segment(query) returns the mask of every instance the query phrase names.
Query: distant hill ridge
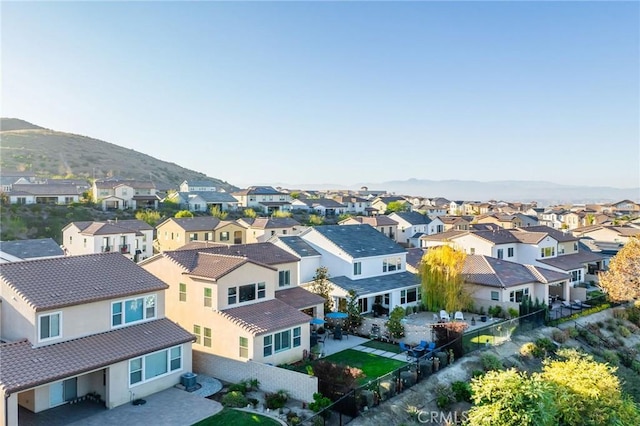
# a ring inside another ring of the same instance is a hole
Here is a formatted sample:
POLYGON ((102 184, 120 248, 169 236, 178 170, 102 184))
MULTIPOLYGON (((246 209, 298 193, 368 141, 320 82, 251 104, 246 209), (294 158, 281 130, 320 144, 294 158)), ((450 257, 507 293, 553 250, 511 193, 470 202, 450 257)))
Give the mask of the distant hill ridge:
POLYGON ((30 171, 42 176, 68 176, 88 178, 104 178, 114 176, 118 177, 153 181, 161 186, 175 187, 185 180, 210 180, 228 192, 238 190, 238 188, 221 179, 209 177, 205 174, 182 167, 174 163, 163 161, 142 153, 107 142, 85 136, 46 129, 18 118, 0 118, 0 169, 30 171))

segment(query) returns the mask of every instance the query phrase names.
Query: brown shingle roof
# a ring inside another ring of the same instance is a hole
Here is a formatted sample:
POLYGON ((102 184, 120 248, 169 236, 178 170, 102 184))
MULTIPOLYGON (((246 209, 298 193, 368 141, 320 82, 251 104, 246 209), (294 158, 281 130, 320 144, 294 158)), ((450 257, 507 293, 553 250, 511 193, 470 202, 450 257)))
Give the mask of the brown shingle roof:
POLYGON ((218 279, 247 263, 251 263, 276 271, 277 269, 251 260, 242 256, 233 256, 210 253, 198 253, 193 269, 190 271, 190 275, 218 279))
POLYGON ((29 194, 32 195, 56 195, 60 196, 71 195, 80 195, 76 185, 60 184, 13 184, 9 195, 29 194))
POLYGON ((194 340, 194 336, 168 319, 160 319, 126 327, 69 341, 35 348, 26 340, 0 345, 0 357, 2 364, 0 371, 0 389, 3 389, 5 394, 10 394, 104 367, 149 353, 194 340))
POLYGON ((323 297, 309 291, 301 287, 295 287, 287 289, 276 291, 275 296, 277 299, 282 301, 296 309, 302 309, 314 306, 319 304, 323 304, 325 299, 323 297))
POLYGON ((300 226, 299 222, 291 218, 256 218, 250 225, 251 228, 263 229, 278 228, 289 228, 293 227, 300 226))
POLYGON ((37 311, 47 310, 154 291, 160 291, 168 288, 167 284, 119 253, 94 254, 35 260, 3 264, 0 270, 0 278, 24 298, 31 307, 37 311))
POLYGON ((524 231, 529 232, 541 232, 546 233, 555 239, 559 242, 577 241, 578 239, 568 232, 563 232, 547 226, 541 225, 536 226, 532 226, 524 228, 520 228, 524 231))
POLYGON ((595 262, 603 260, 604 256, 595 253, 583 251, 581 252, 565 255, 563 255, 551 258, 539 259, 538 262, 566 271, 578 269, 584 267, 584 265, 590 262, 595 262))
POLYGON ((278 299, 272 299, 260 303, 256 303, 224 310, 217 313, 256 336, 309 323, 311 317, 301 312, 297 309, 278 299))
POLYGON ((569 278, 567 274, 560 273, 544 268, 531 266, 480 255, 468 255, 465 260, 463 271, 465 282, 500 288, 506 288, 523 284, 532 283, 546 283, 550 281, 557 281, 569 278))
POLYGON ((270 265, 275 265, 284 263, 299 262, 299 258, 271 243, 261 243, 215 246, 185 250, 166 251, 162 254, 171 259, 185 268, 185 269, 190 270, 195 267, 198 253, 209 253, 233 256, 242 256, 252 260, 261 264, 270 265))
POLYGON ((166 223, 171 222, 175 223, 184 230, 188 232, 191 231, 211 231, 215 229, 221 221, 219 219, 212 216, 201 216, 203 217, 179 218, 171 218, 164 222, 157 227, 159 227, 166 223))
POLYGON ((135 229, 130 228, 122 226, 118 223, 92 222, 81 230, 81 234, 86 235, 110 235, 128 233, 133 233, 139 236, 144 235, 135 229))

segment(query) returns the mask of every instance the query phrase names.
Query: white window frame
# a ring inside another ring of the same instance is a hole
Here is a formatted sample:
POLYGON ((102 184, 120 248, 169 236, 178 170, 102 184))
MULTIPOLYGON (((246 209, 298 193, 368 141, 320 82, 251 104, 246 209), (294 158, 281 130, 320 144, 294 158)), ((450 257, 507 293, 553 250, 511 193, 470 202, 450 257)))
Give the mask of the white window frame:
POLYGON ((357 276, 362 275, 362 262, 354 262, 353 267, 354 265, 353 272, 354 276, 357 276))
POLYGON ((279 271, 279 278, 278 283, 279 287, 286 287, 291 285, 290 272, 290 270, 281 270, 283 271, 279 271))
POLYGON ((498 301, 500 300, 500 296, 499 291, 491 291, 490 294, 490 299, 493 301, 498 301))
POLYGON ((49 341, 61 338, 63 334, 62 331, 62 311, 55 312, 44 314, 38 316, 38 341, 40 342, 49 341), (58 335, 54 336, 51 336, 51 319, 49 319, 49 337, 42 338, 42 319, 45 317, 51 317, 53 316, 58 316, 58 335))
POLYGON ((129 388, 135 387, 166 376, 174 373, 183 369, 183 356, 184 352, 181 344, 169 348, 149 353, 129 360, 128 364, 129 380, 128 378, 129 388), (167 372, 150 378, 145 378, 145 365, 147 357, 157 354, 162 352, 166 352, 167 372), (172 350, 178 348, 180 355, 179 354, 180 363, 179 367, 173 369, 171 363, 171 362, 177 358, 172 358, 172 350), (141 380, 131 384, 131 373, 141 371, 141 380), (141 368, 134 370, 131 369, 132 362, 137 360, 141 360, 141 368))
POLYGON ((245 358, 245 359, 249 358, 249 340, 247 337, 243 336, 239 336, 239 357, 241 358, 245 358))
POLYGON ((157 294, 152 294, 150 295, 141 296, 115 301, 111 303, 110 318, 111 327, 112 329, 140 323, 154 319, 157 317, 157 294), (128 322, 126 320, 126 312, 125 310, 126 302, 132 301, 137 299, 142 299, 144 305, 143 308, 143 318, 139 320, 128 322), (120 304, 120 311, 119 315, 121 316, 119 324, 114 324, 114 305, 120 304), (147 303, 152 297, 153 301, 153 316, 149 315, 147 303))

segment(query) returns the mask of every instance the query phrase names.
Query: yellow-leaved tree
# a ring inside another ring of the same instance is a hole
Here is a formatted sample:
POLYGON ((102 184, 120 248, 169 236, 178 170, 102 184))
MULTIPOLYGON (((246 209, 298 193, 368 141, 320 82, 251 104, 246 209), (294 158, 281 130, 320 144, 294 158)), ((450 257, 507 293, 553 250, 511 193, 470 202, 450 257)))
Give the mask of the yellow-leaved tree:
POLYGON ((462 272, 466 256, 465 252, 446 245, 438 247, 430 248, 423 258, 420 267, 420 272, 422 287, 422 301, 429 311, 444 309, 450 312, 464 309, 469 307, 471 303, 471 297, 464 285, 464 279, 462 272))
POLYGON ((611 300, 616 302, 627 301, 633 299, 640 299, 640 238, 635 237, 630 239, 625 245, 611 260, 607 271, 599 275, 600 286, 605 290, 611 300))

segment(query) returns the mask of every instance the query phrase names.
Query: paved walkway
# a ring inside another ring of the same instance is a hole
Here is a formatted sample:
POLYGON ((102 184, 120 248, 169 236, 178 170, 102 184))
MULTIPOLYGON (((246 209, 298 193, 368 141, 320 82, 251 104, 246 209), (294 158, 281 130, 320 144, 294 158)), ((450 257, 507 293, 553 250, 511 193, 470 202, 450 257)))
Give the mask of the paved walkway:
POLYGON ((386 351, 379 349, 359 345, 352 348, 352 349, 380 356, 389 358, 400 361, 407 362, 407 354, 403 352, 404 353, 397 353, 386 351))

